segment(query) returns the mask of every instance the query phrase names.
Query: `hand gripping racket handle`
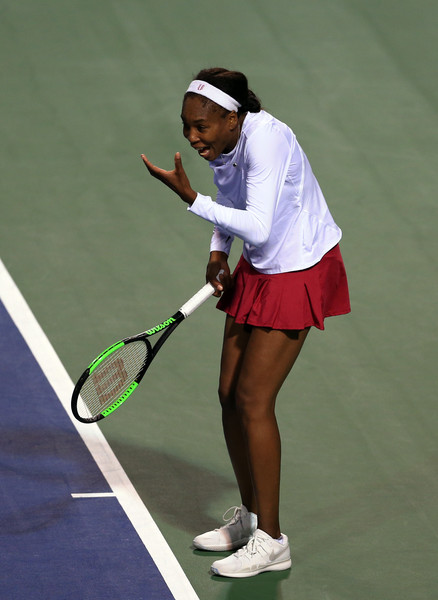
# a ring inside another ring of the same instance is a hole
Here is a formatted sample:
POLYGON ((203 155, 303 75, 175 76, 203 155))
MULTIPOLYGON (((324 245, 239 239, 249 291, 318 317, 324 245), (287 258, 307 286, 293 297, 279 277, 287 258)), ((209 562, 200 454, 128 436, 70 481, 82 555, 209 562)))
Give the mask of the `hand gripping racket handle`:
POLYGON ((189 316, 207 300, 214 293, 215 289, 209 282, 199 290, 199 291, 182 306, 179 310, 184 316, 185 319, 189 316))

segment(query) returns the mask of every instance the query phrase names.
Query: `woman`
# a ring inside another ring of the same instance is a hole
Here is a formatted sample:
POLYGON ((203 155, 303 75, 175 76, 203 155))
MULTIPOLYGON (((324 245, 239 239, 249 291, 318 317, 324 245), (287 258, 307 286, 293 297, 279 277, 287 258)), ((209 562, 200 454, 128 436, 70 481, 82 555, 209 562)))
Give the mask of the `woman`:
POLYGON ((308 161, 290 128, 263 110, 242 73, 216 68, 202 70, 190 85, 184 97, 182 109, 183 134, 200 156, 209 162, 218 191, 216 201, 193 190, 177 152, 173 171, 166 171, 155 166, 142 154, 143 160, 150 173, 172 189, 189 205, 188 210, 214 224, 206 279, 215 287, 219 308, 227 313, 222 352, 219 390, 225 439, 241 495, 241 504, 226 525, 194 538, 195 547, 210 551, 237 550, 233 555, 213 563, 212 573, 232 577, 249 577, 264 571, 284 570, 291 566, 288 537, 280 531, 279 516, 280 465, 281 444, 275 413, 276 396, 298 356, 311 326, 324 329, 324 317, 348 313, 350 309, 346 276, 339 246, 341 231, 334 221, 308 161), (243 240, 243 254, 232 276, 227 261, 234 236, 243 240))

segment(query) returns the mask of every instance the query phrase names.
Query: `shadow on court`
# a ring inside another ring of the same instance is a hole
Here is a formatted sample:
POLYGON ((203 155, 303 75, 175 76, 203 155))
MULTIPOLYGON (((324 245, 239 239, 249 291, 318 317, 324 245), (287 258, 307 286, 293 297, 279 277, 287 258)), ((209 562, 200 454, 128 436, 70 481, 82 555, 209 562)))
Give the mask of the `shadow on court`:
POLYGON ((219 585, 223 585, 227 590, 223 597, 226 600, 289 600, 281 591, 280 584, 291 576, 291 570, 287 571, 275 573, 264 573, 249 579, 232 580, 215 576, 211 579, 219 585))
MULTIPOLYGON (((153 515, 191 535, 220 526, 218 520, 209 516, 209 507, 223 495, 235 490, 238 497, 235 483, 211 471, 183 460, 178 457, 149 448, 141 448, 111 440, 111 446, 123 464, 124 458, 129 458, 130 479, 153 515)), ((281 584, 291 576, 291 571, 277 573, 266 573, 254 578, 235 580, 215 576, 211 576, 212 582, 220 589, 221 597, 225 600, 287 600, 281 591, 281 584)), ((209 562, 226 556, 230 553, 209 553, 193 550, 192 552, 201 559, 207 557, 209 562)))
POLYGON ((208 514, 208 508, 222 495, 237 488, 235 483, 205 468, 187 462, 176 456, 145 447, 141 448, 112 440, 111 445, 122 464, 126 463, 129 476, 139 494, 143 498, 151 513, 157 515, 167 523, 191 534, 204 530, 212 529, 218 526, 218 520, 211 518, 208 514))
MULTIPOLYGON (((356 486, 345 495, 336 495, 316 509, 314 503, 297 507, 291 527, 293 570, 280 573, 265 573, 255 578, 236 580, 209 575, 220 600, 288 600, 294 596, 285 596, 287 586, 291 586, 303 593, 311 592, 313 586, 323 590, 329 586, 336 598, 350 598, 351 590, 355 590, 355 600, 371 599, 386 600, 395 594, 400 599, 428 599, 435 584, 433 516, 435 511, 435 498, 431 491, 438 474, 436 455, 431 454, 420 464, 386 472, 377 470, 372 479, 356 486), (413 587, 411 575, 414 571, 419 575, 413 587), (417 539, 416 548, 411 547, 414 531, 417 539)), ((190 535, 219 526, 218 521, 210 517, 211 507, 224 494, 231 495, 236 486, 231 481, 204 468, 172 455, 148 448, 112 441, 112 446, 121 460, 128 463, 132 482, 155 517, 190 535)), ((191 550, 199 562, 199 570, 205 577, 211 560, 227 556, 227 553, 206 553, 191 550)), ((318 493, 325 494, 322 486, 318 493)))

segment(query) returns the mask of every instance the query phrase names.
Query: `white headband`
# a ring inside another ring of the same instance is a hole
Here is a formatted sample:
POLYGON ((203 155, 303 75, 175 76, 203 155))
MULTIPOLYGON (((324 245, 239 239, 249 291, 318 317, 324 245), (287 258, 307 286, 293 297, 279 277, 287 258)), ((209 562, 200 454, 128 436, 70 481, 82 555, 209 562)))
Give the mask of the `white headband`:
POLYGON ((211 100, 229 111, 237 111, 242 106, 234 98, 212 85, 202 80, 193 80, 186 92, 192 92, 203 96, 211 100))

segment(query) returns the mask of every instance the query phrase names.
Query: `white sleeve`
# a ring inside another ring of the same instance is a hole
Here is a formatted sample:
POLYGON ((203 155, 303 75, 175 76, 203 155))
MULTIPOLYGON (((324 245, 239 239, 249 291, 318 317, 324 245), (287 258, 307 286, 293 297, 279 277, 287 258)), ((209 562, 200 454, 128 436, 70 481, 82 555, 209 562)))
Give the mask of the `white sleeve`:
MULTIPOLYGON (((218 225, 214 225, 213 233, 210 244, 210 252, 215 251, 220 251, 225 253, 229 256, 234 236, 228 232, 222 229, 218 225)), ((225 206, 232 206, 231 202, 225 198, 218 189, 216 199, 216 203, 225 206)))
POLYGON ((215 225, 212 236, 210 246, 210 252, 215 251, 220 251, 225 253, 228 255, 230 254, 231 246, 234 239, 234 236, 225 231, 221 230, 221 228, 215 225))
POLYGON ((248 141, 245 159, 248 165, 248 172, 246 184, 247 201, 244 210, 221 205, 210 198, 199 193, 189 210, 195 214, 213 223, 230 234, 235 235, 252 245, 257 247, 265 244, 269 237, 276 205, 285 181, 291 154, 290 144, 281 132, 277 130, 269 130, 268 135, 264 130, 255 132, 248 141))

